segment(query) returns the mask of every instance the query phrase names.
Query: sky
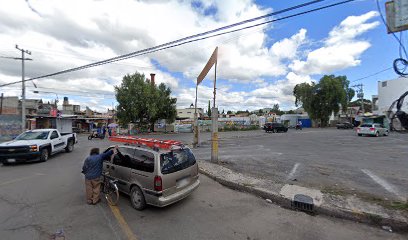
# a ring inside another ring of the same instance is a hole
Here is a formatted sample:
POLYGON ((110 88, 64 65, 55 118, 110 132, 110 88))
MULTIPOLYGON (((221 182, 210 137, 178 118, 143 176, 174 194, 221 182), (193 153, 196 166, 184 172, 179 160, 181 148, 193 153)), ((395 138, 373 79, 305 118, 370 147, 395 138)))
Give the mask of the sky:
MULTIPOLYGON (((239 31, 96 67, 37 80, 27 83, 26 98, 42 98, 44 102, 58 100, 61 105, 63 97, 68 97, 70 102, 102 112, 117 105, 115 98, 114 86, 120 86, 123 76, 139 72, 150 78, 150 73, 156 73, 156 83, 164 83, 171 88, 173 97, 177 97, 177 108, 184 108, 195 102, 196 80, 215 48, 219 47, 216 88, 216 105, 220 111, 253 110, 270 107, 277 103, 284 110, 295 109, 293 91, 295 84, 317 82, 324 74, 346 75, 353 85, 363 83, 366 99, 377 93, 377 81, 394 79, 398 77, 391 68, 394 59, 399 57, 398 44, 392 36, 387 33, 374 0, 360 0, 287 19, 276 20, 286 16, 342 1, 338 0, 326 0, 303 8, 275 15, 239 26, 244 27, 270 20, 278 21, 239 31)), ((56 0, 0 0, 0 85, 22 80, 21 60, 8 59, 22 56, 16 45, 31 52, 31 61, 25 61, 25 79, 41 76, 152 47, 175 40, 288 8, 311 0, 218 0, 123 0, 119 1, 85 0, 60 1, 56 0)), ((209 100, 213 101, 214 67, 198 87, 198 107, 206 109, 209 100)), ((21 83, 0 88, 6 96, 21 96, 21 83)), ((384 0, 380 0, 380 9, 385 15, 384 0)))

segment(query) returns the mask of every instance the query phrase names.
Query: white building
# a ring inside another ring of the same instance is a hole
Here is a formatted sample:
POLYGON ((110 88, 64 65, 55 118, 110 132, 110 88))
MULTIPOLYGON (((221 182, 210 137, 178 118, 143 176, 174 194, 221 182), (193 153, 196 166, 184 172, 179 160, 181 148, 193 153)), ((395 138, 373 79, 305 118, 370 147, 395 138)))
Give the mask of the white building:
MULTIPOLYGON (((188 107, 190 108, 181 109, 177 109, 177 119, 194 119, 195 108, 193 107, 188 107)), ((204 112, 202 108, 197 108, 197 112, 199 115, 199 117, 202 117, 204 114, 204 112)))
MULTIPOLYGON (((391 80, 383 81, 378 81, 378 95, 372 95, 373 107, 373 113, 375 114, 382 115, 386 114, 392 103, 400 97, 404 93, 408 90, 408 78, 399 77, 401 78, 391 80)), ((408 101, 406 100, 403 105, 401 110, 408 112, 408 101)))

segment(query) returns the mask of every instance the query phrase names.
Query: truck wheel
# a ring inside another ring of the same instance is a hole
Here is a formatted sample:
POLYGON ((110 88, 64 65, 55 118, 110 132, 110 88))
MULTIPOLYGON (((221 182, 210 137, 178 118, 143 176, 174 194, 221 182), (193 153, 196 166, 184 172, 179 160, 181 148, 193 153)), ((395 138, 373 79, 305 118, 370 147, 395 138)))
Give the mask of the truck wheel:
POLYGON ((66 152, 72 152, 74 148, 74 145, 72 140, 69 140, 65 149, 66 152))
POLYGON ((49 156, 49 150, 46 148, 45 148, 41 150, 40 161, 45 162, 48 160, 49 156))
POLYGON ((273 133, 277 133, 277 130, 275 129, 272 130, 273 133))

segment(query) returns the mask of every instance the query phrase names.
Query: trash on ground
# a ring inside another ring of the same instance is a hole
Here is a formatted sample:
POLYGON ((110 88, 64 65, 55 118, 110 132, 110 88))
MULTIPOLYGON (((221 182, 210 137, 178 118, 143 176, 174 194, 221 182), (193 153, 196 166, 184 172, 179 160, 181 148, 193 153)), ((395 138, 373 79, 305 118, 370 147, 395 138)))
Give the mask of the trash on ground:
POLYGON ((382 226, 382 229, 390 232, 393 232, 391 227, 389 226, 382 226))

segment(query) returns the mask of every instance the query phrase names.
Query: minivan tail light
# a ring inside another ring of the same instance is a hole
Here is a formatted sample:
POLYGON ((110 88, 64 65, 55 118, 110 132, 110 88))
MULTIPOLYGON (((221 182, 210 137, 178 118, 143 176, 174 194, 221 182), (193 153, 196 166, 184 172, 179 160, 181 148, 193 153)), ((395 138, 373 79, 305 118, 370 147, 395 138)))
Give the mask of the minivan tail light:
POLYGON ((375 128, 372 127, 368 130, 372 131, 375 131, 375 128))
POLYGON ((162 186, 162 178, 159 176, 155 176, 154 181, 154 190, 157 191, 162 191, 163 187, 162 186))

